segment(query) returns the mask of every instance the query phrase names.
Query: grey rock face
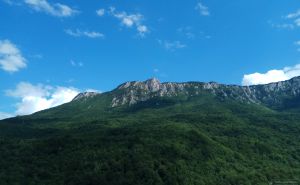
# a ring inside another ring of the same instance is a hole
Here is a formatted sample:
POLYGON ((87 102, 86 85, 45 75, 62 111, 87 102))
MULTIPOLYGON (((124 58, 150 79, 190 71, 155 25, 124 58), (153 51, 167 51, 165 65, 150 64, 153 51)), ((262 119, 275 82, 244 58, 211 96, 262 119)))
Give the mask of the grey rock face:
POLYGON ((101 93, 91 92, 83 92, 85 93, 81 93, 76 96, 72 101, 74 101, 86 99, 92 97, 93 97, 100 94, 101 93))
MULTIPOLYGON (((157 78, 150 79, 142 82, 140 81, 127 82, 119 86, 114 90, 108 93, 112 95, 111 107, 116 107, 124 105, 131 105, 148 100, 155 97, 160 97, 193 96, 200 96, 204 93, 208 93, 222 99, 231 99, 246 103, 252 103, 270 105, 275 105, 283 103, 288 97, 289 99, 300 97, 300 77, 297 77, 290 80, 263 85, 246 86, 230 85, 226 85, 213 82, 206 83, 198 82, 174 83, 166 82, 168 83, 161 83, 157 78)), ((80 100, 84 100, 99 95, 99 93, 89 92, 81 93, 75 97, 73 101, 80 100)))
POLYGON ((160 83, 158 79, 152 79, 142 82, 128 82, 123 84, 118 87, 115 91, 122 90, 122 93, 114 97, 112 103, 112 107, 124 105, 131 105, 139 102, 148 100, 154 97, 167 97, 183 95, 188 96, 195 96, 199 95, 204 92, 212 94, 218 97, 223 99, 228 98, 248 103, 267 104, 277 104, 282 102, 284 97, 295 97, 300 96, 300 77, 297 77, 290 80, 281 82, 274 83, 263 85, 247 86, 229 85, 219 84, 215 82, 206 83, 198 82, 174 83, 160 83))

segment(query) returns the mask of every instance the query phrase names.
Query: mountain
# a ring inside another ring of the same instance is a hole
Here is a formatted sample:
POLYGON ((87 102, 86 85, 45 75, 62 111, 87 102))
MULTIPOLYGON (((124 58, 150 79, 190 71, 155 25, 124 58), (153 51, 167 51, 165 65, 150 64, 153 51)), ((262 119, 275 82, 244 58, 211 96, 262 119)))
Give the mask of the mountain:
POLYGON ((263 85, 247 86, 229 85, 219 84, 215 82, 204 83, 202 82, 170 83, 160 83, 158 79, 150 79, 143 82, 135 81, 122 84, 112 91, 104 93, 99 93, 89 92, 81 93, 70 103, 50 111, 48 110, 37 114, 43 115, 44 112, 47 114, 52 111, 54 111, 56 116, 62 113, 64 117, 66 110, 70 110, 71 112, 78 111, 76 115, 80 115, 84 112, 99 111, 100 110, 124 107, 124 106, 135 107, 142 104, 147 104, 154 99, 166 102, 169 101, 175 103, 179 101, 188 101, 192 99, 202 98, 207 96, 216 98, 220 101, 228 101, 230 100, 246 104, 255 104, 278 110, 290 109, 297 109, 300 105, 299 96, 300 98, 300 77, 296 77, 291 80, 263 85))
MULTIPOLYGON (((225 99, 232 99, 247 103, 254 103, 261 104, 272 107, 283 107, 289 102, 293 102, 300 94, 300 77, 297 77, 290 80, 282 82, 273 83, 265 85, 246 86, 228 85, 219 84, 214 82, 206 83, 197 82, 177 83, 160 83, 158 79, 153 78, 144 82, 127 82, 119 86, 118 88, 111 92, 113 97, 111 106, 114 107, 125 105, 131 105, 148 100, 155 97, 163 97, 186 96, 191 97, 200 95, 206 93, 225 99)), ((101 94, 86 92, 88 93, 82 93, 75 97, 74 101, 84 98, 88 98, 96 96, 101 96, 101 94)))
POLYGON ((110 92, 100 93, 87 92, 79 94, 69 103, 27 116, 22 116, 0 121, 0 184, 100 184, 230 184, 234 185, 247 184, 269 184, 276 181, 298 183, 300 178, 300 76, 287 81, 264 85, 250 86, 225 85, 214 82, 207 83, 197 82, 175 83, 162 83, 155 79, 150 79, 143 82, 135 81, 122 84, 110 92))

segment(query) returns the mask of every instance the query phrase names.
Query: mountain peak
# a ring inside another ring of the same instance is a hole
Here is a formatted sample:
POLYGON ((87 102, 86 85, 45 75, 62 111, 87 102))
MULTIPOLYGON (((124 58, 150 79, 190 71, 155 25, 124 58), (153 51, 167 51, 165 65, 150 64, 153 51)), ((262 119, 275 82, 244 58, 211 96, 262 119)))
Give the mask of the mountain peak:
POLYGON ((133 81, 124 83, 117 87, 118 90, 123 89, 129 89, 127 88, 136 89, 141 89, 148 90, 152 92, 158 91, 160 88, 161 83, 160 82, 157 78, 152 78, 145 81, 133 81))
POLYGON ((147 83, 160 83, 159 79, 158 79, 154 77, 155 78, 151 78, 145 81, 147 83))
POLYGON ((161 83, 160 82, 157 78, 152 78, 148 80, 147 79, 144 83, 148 86, 148 88, 151 92, 155 92, 159 90, 160 88, 161 83))
POLYGON ((100 94, 101 93, 93 92, 82 92, 84 93, 80 93, 71 101, 75 101, 80 99, 84 99, 88 98, 93 97, 100 94))

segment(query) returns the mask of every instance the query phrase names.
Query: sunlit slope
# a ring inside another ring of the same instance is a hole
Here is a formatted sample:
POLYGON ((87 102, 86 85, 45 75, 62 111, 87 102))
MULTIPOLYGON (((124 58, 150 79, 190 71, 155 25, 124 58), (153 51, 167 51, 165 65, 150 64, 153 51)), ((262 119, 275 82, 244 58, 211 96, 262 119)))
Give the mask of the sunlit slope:
POLYGON ((277 109, 265 103, 250 102, 234 96, 225 97, 217 92, 213 93, 209 90, 202 90, 185 89, 181 91, 174 90, 175 94, 156 96, 158 91, 149 89, 156 85, 152 84, 146 88, 139 88, 129 85, 124 89, 122 85, 113 91, 89 97, 82 97, 64 105, 28 116, 0 121, 0 184, 79 184, 219 184, 268 184, 274 180, 296 180, 300 178, 300 116, 297 109, 283 108, 277 109), (116 107, 112 105, 120 100, 116 107), (197 96, 192 91, 198 92, 197 96), (136 101, 138 97, 142 101, 136 101))

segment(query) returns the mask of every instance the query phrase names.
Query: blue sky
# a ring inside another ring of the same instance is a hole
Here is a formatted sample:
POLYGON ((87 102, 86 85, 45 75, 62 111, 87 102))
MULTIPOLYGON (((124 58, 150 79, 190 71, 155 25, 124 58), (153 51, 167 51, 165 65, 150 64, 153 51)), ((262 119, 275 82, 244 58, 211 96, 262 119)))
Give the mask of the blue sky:
POLYGON ((234 0, 228 1, 206 0, 173 1, 169 0, 160 1, 156 0, 132 0, 128 1, 112 0, 84 1, 70 0, 0 0, 0 119, 9 116, 20 114, 27 114, 69 101, 79 92, 89 90, 107 91, 126 81, 143 80, 153 77, 159 78, 161 82, 170 81, 182 82, 187 81, 216 81, 222 83, 251 85, 283 80, 300 75, 300 8, 300 3, 296 0, 285 1, 257 0, 234 0))

